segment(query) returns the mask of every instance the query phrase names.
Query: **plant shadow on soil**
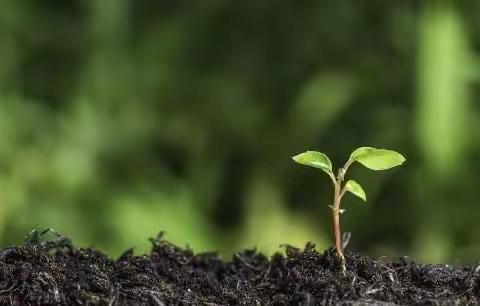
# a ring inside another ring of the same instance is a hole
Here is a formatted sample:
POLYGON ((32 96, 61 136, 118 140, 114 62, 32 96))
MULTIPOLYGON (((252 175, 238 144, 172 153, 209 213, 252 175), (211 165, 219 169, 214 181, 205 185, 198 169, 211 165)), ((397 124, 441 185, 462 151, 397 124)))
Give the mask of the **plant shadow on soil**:
POLYGON ((423 305, 480 304, 480 266, 421 265, 405 259, 394 262, 384 262, 347 251, 347 276, 342 275, 339 261, 333 248, 321 253, 316 251, 313 244, 309 243, 301 250, 287 245, 285 255, 276 254, 269 258, 253 250, 246 250, 235 253, 230 261, 224 262, 214 253, 193 254, 192 250, 180 248, 166 241, 161 235, 152 240, 151 255, 133 256, 133 250, 128 250, 117 260, 113 260, 92 248, 76 249, 68 238, 58 237, 48 241, 30 240, 22 246, 0 249, 0 305, 196 305, 373 305, 423 305))

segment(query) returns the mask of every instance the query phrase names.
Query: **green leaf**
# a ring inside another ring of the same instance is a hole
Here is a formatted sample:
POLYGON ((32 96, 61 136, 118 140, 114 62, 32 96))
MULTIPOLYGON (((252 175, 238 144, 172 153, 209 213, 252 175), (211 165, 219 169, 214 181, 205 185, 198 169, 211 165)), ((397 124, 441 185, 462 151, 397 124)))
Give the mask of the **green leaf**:
POLYGON ((353 194, 358 197, 365 201, 367 201, 366 196, 366 194, 362 187, 355 181, 353 180, 349 180, 345 185, 345 189, 353 194))
POLYGON ((393 167, 398 166, 404 163, 406 159, 399 153, 391 150, 383 149, 378 149, 370 147, 362 147, 353 151, 350 157, 350 160, 357 161, 362 164, 366 167, 373 170, 384 170, 389 169, 393 167))
POLYGON ((332 169, 332 164, 328 157, 324 154, 320 152, 312 151, 307 151, 305 152, 297 155, 291 158, 297 163, 313 167, 318 168, 324 171, 329 174, 333 174, 332 169))

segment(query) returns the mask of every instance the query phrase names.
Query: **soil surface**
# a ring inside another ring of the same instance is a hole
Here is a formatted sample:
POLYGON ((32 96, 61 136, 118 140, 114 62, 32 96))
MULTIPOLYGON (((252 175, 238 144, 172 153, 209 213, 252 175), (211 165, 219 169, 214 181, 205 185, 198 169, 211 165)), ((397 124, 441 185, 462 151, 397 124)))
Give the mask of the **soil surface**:
POLYGON ((384 262, 347 251, 347 274, 343 275, 333 248, 319 254, 311 243, 302 250, 286 246, 286 256, 277 254, 269 258, 253 250, 246 250, 236 253, 230 261, 224 262, 214 253, 193 254, 192 250, 179 248, 162 239, 161 235, 156 239, 152 239, 152 250, 149 256, 134 256, 132 250, 128 250, 116 261, 93 249, 79 249, 74 247, 69 239, 59 237, 44 242, 36 232, 23 246, 0 249, 0 305, 236 305, 240 304, 251 305, 415 305, 463 305, 480 303, 480 266, 421 265, 405 259, 392 262, 384 262))

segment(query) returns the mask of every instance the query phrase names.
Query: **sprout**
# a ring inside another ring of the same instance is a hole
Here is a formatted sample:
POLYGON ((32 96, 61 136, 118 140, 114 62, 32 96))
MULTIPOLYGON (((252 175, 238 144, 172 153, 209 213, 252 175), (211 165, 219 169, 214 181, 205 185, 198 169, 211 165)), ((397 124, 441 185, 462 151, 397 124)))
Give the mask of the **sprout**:
POLYGON ((292 157, 294 161, 300 164, 318 168, 328 174, 332 181, 334 186, 334 192, 333 205, 330 206, 333 212, 333 220, 336 251, 342 262, 342 269, 345 274, 346 268, 341 239, 340 222, 340 215, 346 210, 340 209, 341 199, 347 191, 365 201, 367 200, 366 194, 360 184, 353 180, 349 180, 343 184, 347 170, 353 162, 357 162, 372 170, 385 170, 397 166, 402 165, 406 159, 401 154, 391 150, 382 149, 378 149, 370 147, 362 147, 353 151, 345 165, 338 170, 337 176, 335 176, 332 170, 332 164, 329 158, 323 153, 312 151, 308 151, 292 157))

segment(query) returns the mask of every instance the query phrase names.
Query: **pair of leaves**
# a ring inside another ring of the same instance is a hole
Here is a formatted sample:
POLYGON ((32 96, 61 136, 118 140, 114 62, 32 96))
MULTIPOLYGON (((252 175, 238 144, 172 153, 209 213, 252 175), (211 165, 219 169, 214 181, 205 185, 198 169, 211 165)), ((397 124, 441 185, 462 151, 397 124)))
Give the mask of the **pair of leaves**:
MULTIPOLYGON (((405 158, 400 153, 390 150, 382 149, 378 149, 370 147, 362 147, 353 151, 349 159, 352 162, 357 161, 366 167, 372 170, 385 170, 402 164, 405 162, 405 158)), ((315 151, 308 151, 292 157, 298 163, 314 167, 319 168, 329 174, 332 173, 332 164, 329 158, 323 153, 315 151)))
MULTIPOLYGON (((368 168, 374 170, 385 170, 402 164, 405 162, 405 158, 399 153, 391 150, 383 149, 378 149, 371 147, 362 147, 353 151, 349 159, 350 164, 356 161, 368 168)), ((311 166, 322 170, 332 177, 334 177, 332 169, 332 164, 329 158, 323 153, 315 151, 308 151, 292 157, 294 161, 301 164, 311 166)), ((362 187, 355 180, 349 180, 345 185, 346 190, 366 201, 366 195, 362 187)))

